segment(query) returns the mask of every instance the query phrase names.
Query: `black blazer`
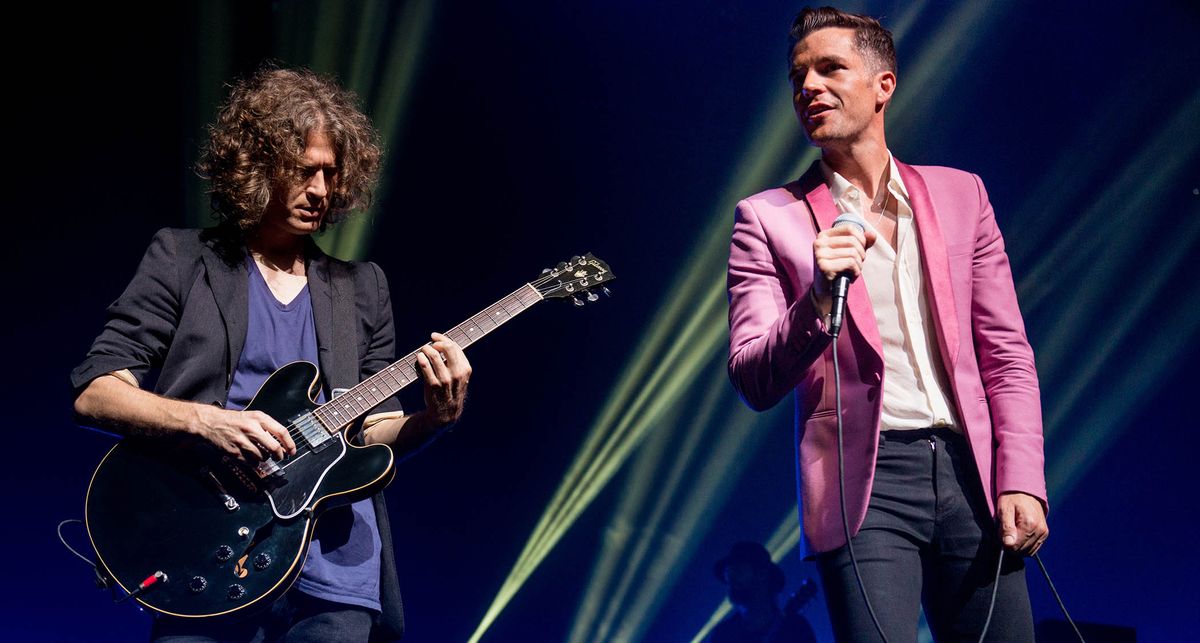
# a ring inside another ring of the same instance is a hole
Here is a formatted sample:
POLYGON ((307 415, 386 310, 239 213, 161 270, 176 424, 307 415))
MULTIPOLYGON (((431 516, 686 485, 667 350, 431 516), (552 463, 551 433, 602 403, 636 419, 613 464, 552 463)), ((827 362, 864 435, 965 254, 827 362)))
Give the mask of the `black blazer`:
MULTIPOLYGON (((156 393, 169 397, 224 406, 245 339, 248 322, 248 275, 243 245, 219 229, 167 229, 156 233, 135 274, 121 296, 107 310, 107 321, 83 362, 70 373, 76 393, 98 376, 126 368, 145 386, 150 380, 156 393)), ((346 262, 324 255, 310 239, 307 274, 318 345, 319 365, 327 400, 333 388, 350 388, 395 360, 395 335, 388 283, 381 269, 372 262, 346 262)), ((383 611, 372 634, 372 640, 392 640, 402 636, 404 620, 386 505, 382 492, 373 498, 382 542, 380 595, 383 611)), ((376 411, 400 410, 399 403, 393 397, 382 404, 376 411)))

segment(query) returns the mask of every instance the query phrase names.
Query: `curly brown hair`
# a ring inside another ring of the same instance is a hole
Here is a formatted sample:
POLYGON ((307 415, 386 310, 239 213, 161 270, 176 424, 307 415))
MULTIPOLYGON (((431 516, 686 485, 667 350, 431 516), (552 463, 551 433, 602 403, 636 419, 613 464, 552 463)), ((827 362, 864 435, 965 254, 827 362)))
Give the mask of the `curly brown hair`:
POLYGON ((351 212, 370 206, 383 158, 378 133, 358 106, 357 97, 331 79, 302 68, 290 69, 265 66, 251 76, 235 83, 226 102, 220 106, 216 122, 208 127, 209 136, 197 164, 198 173, 210 181, 209 191, 214 214, 224 224, 232 224, 244 233, 257 227, 274 194, 273 187, 290 184, 299 178, 301 162, 310 133, 323 132, 331 142, 338 167, 338 178, 332 189, 329 212, 321 227, 344 220, 351 212))

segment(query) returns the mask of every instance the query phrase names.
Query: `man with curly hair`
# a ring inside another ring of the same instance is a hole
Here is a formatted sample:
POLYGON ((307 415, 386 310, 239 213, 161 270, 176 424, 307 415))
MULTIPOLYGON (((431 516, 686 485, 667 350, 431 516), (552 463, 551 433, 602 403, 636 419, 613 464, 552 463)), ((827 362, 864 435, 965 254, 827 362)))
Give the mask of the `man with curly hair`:
POLYGON ((796 440, 804 550, 818 562, 835 636, 840 641, 879 641, 876 623, 890 641, 914 641, 922 604, 936 640, 977 640, 990 617, 990 640, 1033 641, 1032 619, 1021 556, 1035 554, 1048 536, 1042 429, 1038 381, 999 227, 980 178, 952 168, 907 165, 893 158, 884 135, 885 116, 898 83, 892 35, 874 19, 825 7, 801 11, 791 26, 788 66, 795 112, 809 141, 821 150, 821 158, 798 181, 745 198, 737 206, 728 267, 731 380, 749 407, 766 410, 793 391, 796 399, 796 440), (855 278, 845 297, 845 331, 835 343, 834 282, 841 274, 855 278), (858 225, 835 225, 846 217, 858 219, 858 225))
MULTIPOLYGON (((130 436, 161 438, 188 436, 207 442, 227 456, 251 464, 297 452, 289 431, 263 412, 242 410, 271 372, 292 361, 303 360, 321 365, 321 402, 334 390, 353 386, 395 360, 394 327, 388 285, 382 271, 371 262, 343 262, 322 254, 310 236, 369 204, 382 162, 378 135, 349 92, 331 80, 304 69, 266 68, 234 86, 213 127, 198 167, 208 179, 218 226, 203 230, 163 229, 156 234, 126 291, 109 307, 107 321, 84 361, 72 373, 76 411, 83 419, 130 436), (152 392, 140 387, 156 371, 152 392)), ((266 612, 241 623, 213 623, 156 617, 151 635, 154 640, 392 640, 402 635, 403 617, 383 494, 374 497, 328 511, 319 519, 307 560, 295 586, 266 612)), ((374 410, 356 440, 391 445, 399 460, 421 448, 461 416, 471 367, 458 344, 435 332, 417 356, 427 408, 405 416, 393 398, 374 410)))

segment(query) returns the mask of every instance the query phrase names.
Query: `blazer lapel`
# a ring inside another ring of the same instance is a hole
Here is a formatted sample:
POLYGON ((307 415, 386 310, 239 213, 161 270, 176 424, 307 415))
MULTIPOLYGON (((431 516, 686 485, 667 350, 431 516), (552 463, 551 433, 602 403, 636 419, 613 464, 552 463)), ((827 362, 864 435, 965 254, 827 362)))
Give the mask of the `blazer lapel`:
POLYGON ((246 261, 238 261, 232 265, 220 257, 212 247, 207 245, 201 254, 210 288, 216 301, 225 328, 227 343, 227 370, 226 391, 230 385, 244 346, 248 324, 248 274, 246 261))
POLYGON ((937 216, 924 180, 914 168, 898 161, 896 165, 910 196, 917 228, 923 268, 932 294, 932 306, 935 311, 936 325, 944 365, 952 379, 959 348, 959 338, 948 256, 937 216))
MULTIPOLYGON (((802 190, 812 212, 818 230, 829 229, 840 213, 825 182, 819 165, 820 161, 816 161, 800 180, 802 190)), ((878 355, 882 356, 882 345, 877 325, 864 280, 860 278, 852 281, 847 297, 847 316, 863 338, 875 351, 878 355)))
POLYGON ((314 245, 310 244, 311 259, 308 266, 308 283, 317 337, 319 364, 323 377, 323 384, 328 389, 349 387, 358 383, 358 374, 355 370, 355 305, 351 282, 343 273, 341 266, 332 261, 314 245))

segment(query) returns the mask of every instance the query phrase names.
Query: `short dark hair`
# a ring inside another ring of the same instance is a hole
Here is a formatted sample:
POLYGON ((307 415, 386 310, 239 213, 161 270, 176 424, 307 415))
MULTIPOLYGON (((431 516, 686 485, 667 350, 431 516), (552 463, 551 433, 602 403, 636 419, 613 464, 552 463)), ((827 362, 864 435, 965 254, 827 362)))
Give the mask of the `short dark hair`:
POLYGON ((325 223, 338 223, 352 211, 366 208, 371 201, 382 163, 382 151, 378 133, 360 109, 355 94, 339 86, 336 81, 303 68, 287 69, 268 64, 249 77, 235 83, 226 102, 219 107, 217 121, 208 128, 208 138, 196 167, 200 174, 211 181, 209 191, 214 212, 220 221, 245 233, 256 228, 274 195, 272 191, 279 184, 297 177, 309 134, 323 133, 328 137, 338 165, 338 178, 331 195, 329 214, 325 223))
POLYGON ((860 53, 877 72, 886 70, 896 73, 896 60, 894 44, 891 32, 884 28, 879 21, 871 17, 848 13, 829 6, 817 8, 807 7, 800 11, 793 21, 789 32, 788 61, 796 44, 815 31, 826 28, 846 28, 853 29, 855 33, 855 42, 860 53))

